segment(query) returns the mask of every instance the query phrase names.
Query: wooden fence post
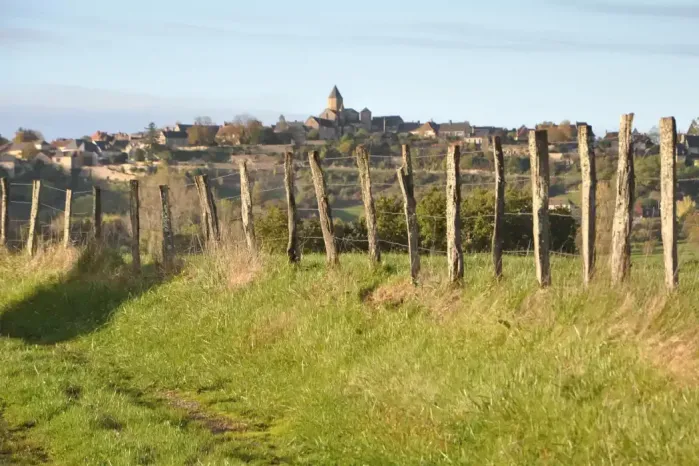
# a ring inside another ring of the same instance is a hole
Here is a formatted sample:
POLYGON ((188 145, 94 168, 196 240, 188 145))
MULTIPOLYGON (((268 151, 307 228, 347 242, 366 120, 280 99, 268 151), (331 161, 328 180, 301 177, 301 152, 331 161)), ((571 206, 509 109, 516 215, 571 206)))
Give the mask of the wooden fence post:
POLYGON ((72 206, 72 189, 66 189, 65 199, 64 216, 64 224, 63 241, 63 245, 65 249, 69 248, 72 244, 71 238, 72 206))
POLYGON ((9 210, 10 188, 10 184, 8 178, 2 178, 0 181, 1 194, 0 205, 0 247, 6 247, 8 243, 9 227, 9 210))
POLYGON ((162 252, 163 264, 166 270, 172 269, 174 262, 175 249, 174 240, 174 234, 172 226, 171 212, 169 202, 169 189, 167 185, 160 185, 159 187, 161 200, 162 212, 161 216, 162 220, 162 252))
POLYGON ((98 242, 102 240, 102 213, 101 192, 101 188, 95 186, 93 189, 93 239, 98 242))
POLYGON ((492 244, 493 261, 495 278, 499 280, 502 276, 502 260, 504 240, 503 238, 504 228, 505 204, 505 186, 504 157, 501 139, 499 136, 494 136, 492 140, 494 160, 495 182, 495 207, 494 226, 492 244))
POLYGON ((209 228, 209 224, 207 204, 202 180, 203 176, 199 175, 200 176, 195 176, 194 181, 200 203, 201 217, 201 224, 203 232, 205 245, 209 243, 211 235, 211 232, 209 228))
POLYGON ((362 145, 357 148, 356 155, 358 169, 365 212, 367 230, 368 248, 370 262, 373 268, 380 263, 380 249, 378 241, 378 232, 375 205, 372 190, 369 161, 370 155, 366 146, 362 145))
POLYGON ((220 241, 220 229, 215 202, 211 190, 207 175, 200 175, 195 178, 195 183, 199 195, 205 232, 205 238, 207 242, 213 241, 218 242, 220 241))
POLYGON ((665 280, 667 288, 671 291, 676 289, 679 275, 677 245, 677 209, 676 205, 677 191, 676 168, 677 134, 675 117, 669 117, 661 119, 660 126, 661 181, 661 213, 665 271, 665 280))
POLYGON ((242 222, 248 248, 249 252, 252 254, 256 254, 256 240, 254 228, 253 211, 249 177, 248 169, 246 160, 242 160, 239 165, 241 182, 241 204, 242 222))
POLYGON ((549 201, 549 187, 550 183, 549 170, 548 136, 546 130, 531 130, 529 136, 529 145, 531 164, 532 196, 533 210, 533 236, 537 278, 541 287, 548 287, 551 283, 550 260, 549 254, 550 244, 549 201))
POLYGON ((141 269, 140 252, 140 210, 139 187, 139 180, 130 180, 130 205, 131 237, 132 264, 134 271, 138 273, 141 269))
POLYGON ((596 250, 595 242, 596 234, 596 188, 597 184, 595 154, 592 146, 593 142, 592 127, 588 125, 580 125, 578 129, 578 145, 582 176, 582 218, 581 225, 583 269, 583 283, 587 287, 595 274, 596 250))
POLYGON ((287 205, 288 223, 288 236, 287 255, 290 263, 293 264, 300 262, 300 256, 298 234, 298 213, 295 198, 295 176, 293 164, 293 152, 285 152, 285 185, 287 205))
POLYGON ((416 285, 420 269, 420 260, 418 247, 419 235, 419 231, 416 213, 416 202, 414 196, 413 172, 409 145, 402 145, 402 165, 397 171, 397 177, 404 200, 404 207, 406 219, 411 276, 413 283, 416 285))
POLYGON ((615 213, 613 223, 611 267, 611 284, 619 284, 627 279, 630 271, 631 234, 633 219, 633 210, 635 185, 633 156, 632 129, 634 113, 622 115, 621 120, 618 145, 619 146, 615 213))
POLYGON ((449 278, 450 283, 455 283, 463 279, 464 272, 463 259, 463 254, 461 240, 461 225, 460 212, 461 196, 460 163, 460 145, 452 145, 449 149, 448 155, 446 161, 446 166, 447 184, 446 188, 447 246, 447 255, 449 278))
POLYGON ((327 255, 327 264, 332 267, 339 265, 339 259, 334 236, 334 227, 332 219, 332 213, 327 194, 327 189, 322 169, 320 164, 319 153, 318 151, 309 152, 309 162, 312 174, 317 199, 319 216, 327 255))
POLYGON ((32 200, 29 224, 29 231, 27 243, 27 253, 31 256, 35 255, 37 238, 36 229, 39 211, 41 182, 40 180, 34 180, 32 184, 32 200))

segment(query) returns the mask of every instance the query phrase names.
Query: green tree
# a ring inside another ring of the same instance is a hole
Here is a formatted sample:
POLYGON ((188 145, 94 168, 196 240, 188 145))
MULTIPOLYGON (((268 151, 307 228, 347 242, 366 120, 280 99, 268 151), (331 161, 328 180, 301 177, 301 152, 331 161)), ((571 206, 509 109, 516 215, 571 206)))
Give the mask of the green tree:
POLYGON ((315 141, 320 139, 319 131, 317 129, 313 129, 308 132, 307 136, 306 136, 308 140, 315 141))
POLYGON ((159 135, 159 130, 154 122, 150 122, 145 129, 144 136, 144 143, 148 144, 148 145, 152 146, 158 143, 159 135))
POLYGON ((216 136, 218 131, 215 126, 208 126, 196 124, 187 130, 188 136, 188 144, 196 146, 213 146, 216 142, 216 136))
POLYGON ((420 235, 424 247, 434 250, 442 251, 446 251, 446 195, 443 189, 434 188, 425 195, 421 197, 417 205, 417 213, 420 235))
POLYGON ((699 118, 698 118, 694 120, 693 120, 687 133, 687 134, 692 135, 699 135, 699 118))
POLYGON ((13 142, 18 143, 23 143, 39 141, 44 139, 43 135, 39 131, 31 129, 25 128, 20 127, 15 134, 13 142))
POLYGON ((0 145, 4 145, 9 143, 9 140, 5 138, 1 135, 0 136, 0 145))
POLYGON ((381 244, 381 248, 385 250, 406 250, 400 245, 407 245, 407 232, 403 206, 403 202, 400 198, 393 196, 391 197, 383 196, 375 199, 375 204, 377 220, 377 226, 379 239, 385 242, 381 244))
POLYGON ((272 206, 265 209, 265 214, 255 222, 255 233, 261 249, 266 252, 273 253, 283 253, 286 249, 286 243, 285 239, 288 234, 288 221, 286 213, 276 206, 272 206))

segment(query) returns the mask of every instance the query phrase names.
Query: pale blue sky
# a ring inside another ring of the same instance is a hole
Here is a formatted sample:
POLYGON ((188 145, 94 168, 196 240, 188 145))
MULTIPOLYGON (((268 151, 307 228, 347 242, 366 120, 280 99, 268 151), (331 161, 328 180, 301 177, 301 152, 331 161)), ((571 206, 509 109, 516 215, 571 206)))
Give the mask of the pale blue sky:
POLYGON ((518 126, 548 120, 585 120, 599 130, 616 128, 621 113, 636 112, 636 127, 646 130, 664 116, 675 116, 682 131, 699 112, 697 95, 699 74, 699 0, 594 1, 512 0, 469 1, 465 0, 354 0, 350 2, 209 0, 205 2, 174 0, 0 0, 0 134, 9 135, 19 126, 38 128, 49 138, 60 136, 73 137, 96 131, 139 130, 152 120, 161 125, 190 121, 197 115, 209 115, 219 123, 240 113, 251 113, 270 123, 282 112, 290 119, 321 113, 333 84, 337 84, 350 108, 368 107, 376 114, 400 114, 407 120, 468 120, 477 125, 518 126))

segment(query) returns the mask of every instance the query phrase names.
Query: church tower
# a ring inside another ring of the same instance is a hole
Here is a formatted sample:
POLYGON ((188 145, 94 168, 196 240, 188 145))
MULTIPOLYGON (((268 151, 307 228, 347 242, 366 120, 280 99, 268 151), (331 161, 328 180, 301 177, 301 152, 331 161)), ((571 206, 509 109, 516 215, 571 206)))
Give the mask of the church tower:
POLYGON ((328 98, 328 109, 332 110, 339 113, 344 110, 344 105, 343 98, 337 87, 338 86, 334 86, 328 98))

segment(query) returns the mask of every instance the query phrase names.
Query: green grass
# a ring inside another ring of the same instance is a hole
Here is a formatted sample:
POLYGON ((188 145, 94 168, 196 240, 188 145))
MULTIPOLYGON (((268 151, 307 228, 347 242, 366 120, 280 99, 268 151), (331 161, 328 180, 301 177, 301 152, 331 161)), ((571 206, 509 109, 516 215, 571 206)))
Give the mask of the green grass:
POLYGON ((378 464, 699 464, 699 391, 696 383, 699 264, 684 262, 680 293, 665 296, 659 258, 635 258, 631 283, 612 288, 603 272, 589 291, 580 288, 580 265, 575 259, 553 258, 553 287, 543 291, 537 289, 532 258, 505 258, 505 279, 498 284, 491 279, 489 256, 466 256, 466 283, 457 290, 444 285, 444 258, 424 258, 421 286, 415 291, 406 281, 406 256, 388 255, 380 271, 370 272, 364 255, 343 256, 341 270, 327 272, 322 256, 304 257, 300 270, 289 269, 282 258, 267 258, 264 270, 252 283, 232 289, 229 284, 243 269, 232 260, 231 272, 222 268, 229 258, 188 257, 181 274, 167 279, 147 267, 143 279, 135 279, 119 258, 86 256, 68 272, 59 273, 46 257, 29 266, 21 256, 0 257, 0 381, 0 464, 378 464))
POLYGON ((362 204, 356 205, 340 208, 333 209, 333 215, 338 218, 345 222, 357 221, 364 213, 364 207, 362 204))

